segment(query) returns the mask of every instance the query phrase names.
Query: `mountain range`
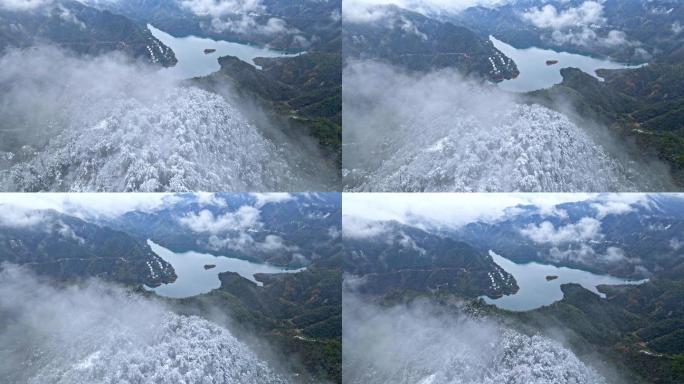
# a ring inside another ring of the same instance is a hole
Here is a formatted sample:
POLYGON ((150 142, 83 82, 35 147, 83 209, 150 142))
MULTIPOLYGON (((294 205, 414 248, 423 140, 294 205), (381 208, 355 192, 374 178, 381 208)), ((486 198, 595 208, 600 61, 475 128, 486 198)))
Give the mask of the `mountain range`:
MULTIPOLYGON (((231 194, 204 195, 186 194, 169 195, 153 208, 136 208, 114 215, 67 204, 58 211, 32 209, 13 205, 9 202, 0 205, 0 261, 22 266, 40 275, 54 286, 81 284, 90 277, 121 284, 130 293, 151 297, 157 296, 147 288, 174 282, 178 271, 153 252, 145 242, 149 239, 176 252, 193 250, 293 268, 306 267, 296 273, 254 275, 259 285, 233 272, 219 272, 220 287, 205 294, 179 299, 157 297, 178 314, 198 316, 210 320, 230 318, 233 331, 254 335, 275 352, 289 356, 281 361, 298 376, 297 382, 341 382, 341 252, 340 235, 341 195, 336 193, 271 195, 231 194)), ((1 271, 9 264, 0 264, 1 271)))
POLYGON ((170 48, 154 37, 144 24, 137 23, 123 16, 88 6, 82 2, 69 0, 62 0, 33 9, 25 10, 6 9, 0 6, 0 53, 11 47, 24 48, 41 44, 55 45, 70 50, 79 54, 96 55, 113 51, 122 52, 134 58, 138 58, 155 65, 172 66, 177 62, 174 52, 170 48))
POLYGON ((467 28, 427 17, 419 13, 400 8, 392 5, 375 7, 374 11, 381 15, 378 19, 370 21, 357 21, 353 19, 343 24, 343 60, 359 59, 363 60, 372 59, 382 60, 415 71, 426 71, 449 68, 458 70, 463 74, 476 76, 493 81, 515 78, 519 72, 514 62, 493 46, 488 39, 477 35, 467 28))
MULTIPOLYGON (((399 293, 410 292, 426 293, 439 292, 455 293, 467 297, 474 297, 485 295, 494 298, 517 292, 518 288, 514 278, 495 263, 487 253, 479 251, 467 244, 448 237, 433 234, 417 228, 392 222, 370 222, 368 228, 380 228, 381 233, 368 236, 359 236, 346 230, 344 235, 345 271, 360 280, 352 284, 360 293, 376 295, 385 295, 395 291, 399 293)), ((374 233, 372 229, 367 232, 374 233)))

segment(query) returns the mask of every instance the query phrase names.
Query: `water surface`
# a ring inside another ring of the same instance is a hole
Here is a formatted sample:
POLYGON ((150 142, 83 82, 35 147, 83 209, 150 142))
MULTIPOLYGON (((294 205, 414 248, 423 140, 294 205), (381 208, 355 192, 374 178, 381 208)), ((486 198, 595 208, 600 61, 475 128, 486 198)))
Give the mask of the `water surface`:
POLYGON ((640 284, 648 280, 629 280, 606 275, 600 275, 576 269, 536 263, 517 264, 491 251, 489 252, 496 263, 515 278, 520 289, 516 294, 494 299, 483 297, 486 302, 507 310, 520 311, 532 310, 550 304, 563 298, 563 294, 560 288, 561 284, 574 283, 579 284, 585 288, 603 297, 605 296, 595 288, 600 285, 640 284), (555 280, 546 281, 546 276, 559 276, 555 280))
POLYGON ((154 288, 145 287, 161 296, 177 298, 189 297, 205 293, 220 287, 219 273, 230 271, 236 273, 260 286, 263 285, 254 278, 254 274, 261 273, 293 273, 301 271, 306 268, 293 270, 262 263, 256 263, 239 259, 191 251, 187 252, 177 253, 148 240, 148 245, 152 248, 153 252, 172 265, 177 275, 177 281, 154 288), (216 266, 207 270, 204 267, 211 264, 216 266))
POLYGON ((494 46, 515 62, 521 74, 516 79, 505 80, 497 85, 502 89, 514 92, 524 92, 548 88, 563 81, 559 69, 570 67, 575 67, 597 78, 595 71, 599 69, 615 69, 634 68, 639 66, 631 66, 606 59, 595 58, 588 56, 533 47, 524 49, 518 49, 491 36, 489 37, 494 46), (546 60, 557 60, 558 64, 550 65, 546 64, 546 60))
POLYGON ((206 76, 221 69, 217 58, 228 55, 234 56, 258 68, 253 59, 259 57, 282 57, 295 56, 299 54, 288 54, 283 52, 262 47, 239 43, 202 38, 194 36, 180 37, 175 37, 148 24, 148 28, 154 36, 174 51, 178 62, 175 66, 162 69, 179 78, 185 79, 200 76, 206 76), (205 54, 204 49, 215 49, 216 52, 205 54))

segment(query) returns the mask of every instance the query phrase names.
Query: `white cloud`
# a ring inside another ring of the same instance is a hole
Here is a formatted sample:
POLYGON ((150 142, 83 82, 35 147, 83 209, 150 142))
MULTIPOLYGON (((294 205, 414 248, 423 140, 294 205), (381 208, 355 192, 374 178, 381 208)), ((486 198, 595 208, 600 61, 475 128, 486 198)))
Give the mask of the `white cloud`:
POLYGON ((671 27, 672 32, 677 35, 684 31, 684 27, 682 26, 680 22, 676 21, 678 22, 674 22, 671 27))
POLYGON ((217 32, 230 31, 240 33, 253 33, 265 35, 271 35, 285 33, 295 34, 299 32, 296 28, 288 28, 285 21, 281 19, 270 17, 264 25, 257 22, 256 16, 263 14, 266 10, 261 0, 181 0, 180 4, 194 13, 199 16, 211 17, 211 28, 217 32))
POLYGON ((629 194, 607 194, 598 196, 595 203, 591 204, 591 206, 597 213, 596 218, 601 219, 612 214, 616 215, 625 214, 633 211, 637 205, 648 207, 650 203, 648 196, 649 195, 628 193, 629 194))
POLYGON ((630 258, 623 249, 616 247, 607 247, 605 254, 597 253, 593 248, 586 244, 580 244, 579 247, 574 247, 562 250, 554 246, 549 252, 549 256, 559 262, 566 262, 568 261, 580 263, 588 265, 605 264, 617 264, 624 263, 637 264, 641 261, 637 258, 630 258))
POLYGON ((538 243, 545 243, 556 244, 594 240, 601 238, 601 222, 595 218, 585 217, 578 222, 565 225, 557 228, 549 221, 544 221, 538 225, 530 224, 519 232, 538 243))
POLYGON ((263 6, 260 0, 181 0, 180 4, 194 13, 201 16, 207 16, 218 17, 237 14, 245 14, 258 11, 263 10, 263 6))
POLYGON ((596 27, 604 26, 606 22, 603 12, 603 4, 599 1, 584 1, 580 6, 558 9, 550 4, 540 7, 534 7, 521 14, 522 19, 539 28, 552 29, 551 38, 555 44, 571 44, 579 46, 599 45, 608 47, 626 45, 633 45, 622 30, 610 30, 605 37, 600 36, 595 32, 596 27))
POLYGON ((342 218, 342 228, 343 236, 347 238, 358 239, 365 239, 374 238, 388 233, 389 231, 384 221, 376 221, 344 214, 342 218))
POLYGON ((597 212, 597 218, 601 219, 609 215, 618 215, 628 213, 634 210, 631 204, 625 202, 619 201, 610 201, 602 204, 596 203, 591 205, 597 212))
POLYGON ((210 211, 205 209, 196 214, 191 212, 178 220, 195 232, 204 232, 212 234, 216 234, 231 231, 239 231, 259 226, 259 217, 260 213, 257 208, 249 206, 242 206, 234 212, 227 212, 221 215, 215 215, 210 211))
POLYGON ((254 33, 264 35, 271 35, 289 33, 294 34, 300 32, 296 29, 292 29, 288 28, 284 20, 277 18, 269 18, 265 24, 259 24, 254 17, 247 15, 243 15, 236 18, 213 18, 211 22, 212 29, 217 32, 229 31, 246 34, 249 33, 254 33))
POLYGON ((0 8, 13 11, 27 11, 35 9, 52 3, 55 0, 0 0, 0 8))
POLYGON ((0 204, 0 226, 9 227, 28 227, 35 226, 41 223, 46 219, 44 213, 45 212, 32 210, 25 207, 21 207, 5 204, 0 204))
MULTIPOLYGON (((534 205, 544 212, 548 213, 553 212, 554 206, 562 203, 582 201, 596 197, 596 194, 568 193, 556 193, 552 194, 536 193, 424 193, 415 194, 406 193, 347 193, 342 196, 344 211, 344 215, 380 221, 396 220, 401 223, 415 225, 417 221, 446 226, 460 226, 477 221, 492 221, 517 214, 520 210, 512 209, 518 205, 534 205)), ((343 228, 346 236, 347 228, 343 228)), ((343 227, 345 222, 343 217, 343 227)))
POLYGON ((426 15, 435 14, 455 14, 472 7, 479 6, 493 8, 514 2, 516 0, 346 0, 342 1, 343 19, 346 22, 355 22, 355 23, 376 21, 386 17, 388 8, 382 6, 392 5, 426 15))
POLYGON ((179 219, 180 223, 197 233, 210 234, 205 242, 206 246, 215 251, 230 249, 248 254, 254 253, 294 252, 299 250, 299 246, 287 244, 283 238, 274 234, 267 234, 262 241, 255 240, 250 232, 257 230, 263 225, 260 219, 260 211, 258 207, 268 202, 278 202, 287 200, 289 195, 285 194, 260 194, 261 199, 257 201, 257 207, 244 205, 232 212, 226 212, 222 214, 215 214, 205 208, 197 213, 189 213, 179 219))
POLYGON ((203 205, 207 205, 219 207, 227 207, 226 201, 215 193, 200 192, 195 193, 198 204, 203 205))
POLYGON ((228 234, 222 237, 217 235, 212 235, 208 240, 208 246, 212 249, 217 251, 225 249, 229 249, 245 253, 272 253, 281 251, 292 252, 298 251, 299 247, 295 245, 289 245, 279 236, 271 234, 267 235, 261 242, 255 240, 251 235, 246 232, 239 232, 236 236, 228 234))
POLYGON ((85 244, 85 239, 77 235, 72 228, 60 220, 57 225, 57 233, 64 238, 68 240, 72 240, 76 241, 81 244, 85 244))
POLYGON ((677 251, 683 247, 684 247, 684 242, 681 241, 677 238, 671 238, 669 242, 669 246, 675 251, 677 251))
MULTIPOLYGON (((2 193, 0 197, 0 205, 13 206, 29 210, 52 210, 82 218, 103 216, 108 217, 116 217, 132 211, 152 211, 175 204, 180 198, 172 194, 164 193, 80 193, 76 194, 54 193, 35 194, 19 193, 2 193)), ((8 208, 3 208, 3 213, 8 208)))
POLYGON ((59 13, 60 18, 66 22, 75 24, 76 25, 81 29, 85 29, 87 28, 85 24, 79 19, 67 8, 66 8, 60 4, 59 5, 59 9, 60 15, 59 13))
POLYGON ((255 197, 257 201, 256 206, 261 207, 269 203, 279 203, 289 201, 294 199, 293 195, 289 193, 277 193, 252 193, 251 195, 255 197))
POLYGON ((595 24, 602 24, 606 21, 603 15, 603 5, 595 1, 586 1, 577 7, 573 7, 558 11, 555 6, 548 4, 539 8, 532 8, 522 14, 522 18, 527 21, 540 28, 549 28, 559 30, 571 27, 588 26, 595 24))

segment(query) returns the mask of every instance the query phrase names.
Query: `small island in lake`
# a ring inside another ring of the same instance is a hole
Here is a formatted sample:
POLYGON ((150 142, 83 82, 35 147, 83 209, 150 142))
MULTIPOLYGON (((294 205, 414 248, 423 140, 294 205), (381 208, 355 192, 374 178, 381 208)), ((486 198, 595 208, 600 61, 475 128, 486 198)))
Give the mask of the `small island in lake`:
POLYGON ((546 63, 546 65, 550 66, 553 65, 558 64, 559 61, 557 60, 547 60, 546 63))
POLYGON ((217 50, 212 48, 206 48, 208 49, 204 49, 204 54, 210 54, 215 52, 217 50))
POLYGON ((546 278, 547 281, 551 281, 559 278, 558 277, 557 275, 556 275, 550 275, 546 276, 546 278))
POLYGON ((208 270, 216 267, 216 265, 214 264, 205 264, 204 267, 205 270, 208 270))

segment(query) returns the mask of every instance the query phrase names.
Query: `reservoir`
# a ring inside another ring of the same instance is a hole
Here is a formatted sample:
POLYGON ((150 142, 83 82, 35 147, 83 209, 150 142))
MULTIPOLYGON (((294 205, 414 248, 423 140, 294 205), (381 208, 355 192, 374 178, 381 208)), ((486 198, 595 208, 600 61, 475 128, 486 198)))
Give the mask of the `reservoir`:
POLYGON ((182 79, 208 75, 221 69, 217 59, 222 56, 234 56, 258 68, 253 59, 259 57, 282 57, 295 56, 299 54, 287 54, 283 52, 246 44, 202 38, 194 36, 180 37, 175 37, 148 24, 148 28, 154 36, 174 51, 178 62, 175 66, 162 69, 169 72, 175 77, 182 79), (212 52, 205 53, 205 50, 216 50, 212 52))
POLYGON ((524 49, 518 49, 491 36, 489 37, 495 47, 507 56, 514 60, 520 73, 516 79, 506 80, 497 84, 501 89, 514 92, 525 92, 548 88, 563 81, 559 69, 570 67, 575 67, 597 78, 595 71, 599 69, 616 69, 635 68, 635 66, 630 66, 606 59, 595 58, 588 56, 533 47, 524 49), (549 66, 546 61, 558 62, 549 66))
POLYGON ((234 272, 260 286, 263 285, 254 278, 254 274, 261 273, 293 273, 301 271, 306 268, 291 270, 263 263, 256 263, 240 259, 191 251, 187 252, 176 253, 149 240, 147 242, 153 252, 172 265, 177 275, 177 281, 154 288, 145 287, 161 296, 176 298, 189 297, 209 292, 220 287, 219 273, 226 272, 234 272), (205 270, 206 265, 216 265, 212 268, 205 270))
POLYGON ((523 311, 535 309, 555 302, 563 298, 563 294, 560 288, 561 284, 574 283, 579 284, 585 288, 603 297, 596 288, 599 285, 611 285, 640 284, 648 280, 631 280, 605 275, 596 274, 576 269, 536 263, 517 264, 491 251, 489 252, 496 263, 515 278, 519 286, 519 291, 515 294, 502 297, 498 299, 483 297, 486 302, 495 305, 500 308, 515 311, 523 311), (547 276, 558 276, 552 280, 547 280, 547 276))

